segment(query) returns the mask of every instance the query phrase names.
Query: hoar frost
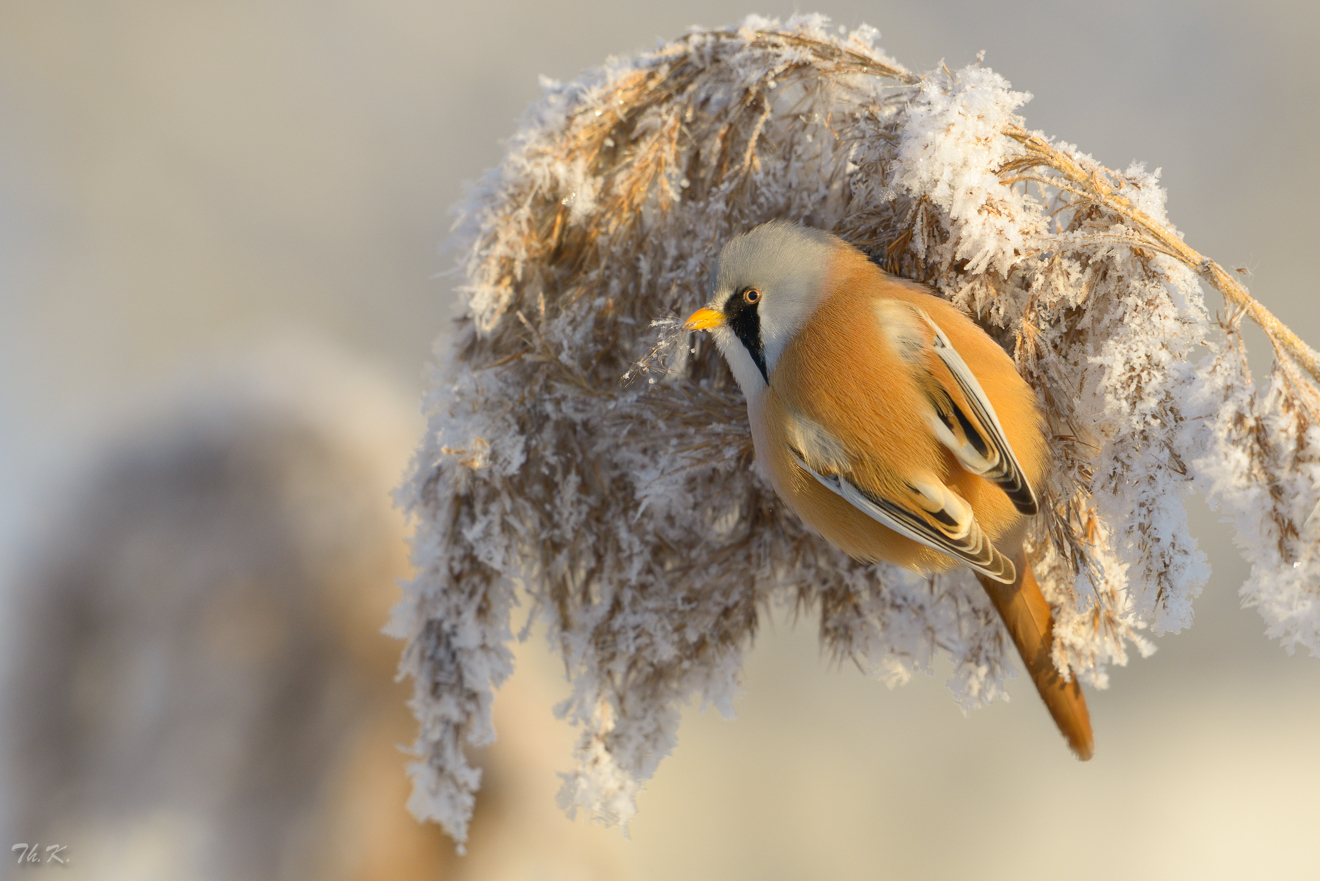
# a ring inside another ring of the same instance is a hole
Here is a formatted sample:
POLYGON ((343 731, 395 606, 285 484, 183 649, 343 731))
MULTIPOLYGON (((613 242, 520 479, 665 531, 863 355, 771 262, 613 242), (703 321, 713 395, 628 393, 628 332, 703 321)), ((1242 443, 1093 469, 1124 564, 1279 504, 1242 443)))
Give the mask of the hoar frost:
POLYGON ((983 66, 913 76, 874 48, 875 31, 833 32, 821 16, 778 22, 749 17, 737 30, 698 31, 641 56, 614 59, 570 84, 545 83, 545 97, 528 111, 503 163, 480 182, 462 212, 466 313, 431 384, 428 433, 401 498, 417 518, 415 577, 395 613, 391 632, 407 640, 402 669, 415 679, 419 734, 411 808, 463 842, 480 776, 466 751, 492 741, 491 694, 511 672, 512 609, 523 596, 563 655, 573 691, 556 712, 581 730, 575 767, 564 775, 560 805, 620 824, 635 814, 637 792, 676 743, 680 707, 693 697, 728 714, 761 613, 779 602, 818 610, 823 644, 893 685, 931 668, 937 652, 952 658, 954 695, 967 707, 1000 697, 1011 649, 983 591, 964 570, 930 577, 852 561, 803 528, 756 473, 742 395, 707 338, 675 338, 677 320, 704 302, 710 261, 731 235, 778 217, 836 231, 894 273, 926 283, 970 313, 1009 350, 1042 401, 1054 460, 1031 541, 1036 573, 1057 614, 1055 659, 1062 672, 1103 686, 1106 666, 1151 650, 1150 636, 1186 627, 1209 570, 1188 531, 1182 499, 1193 487, 1234 516, 1254 572, 1244 593, 1285 643, 1320 649, 1316 594, 1320 580, 1320 443, 1315 386, 1283 357, 1267 390, 1257 393, 1238 360, 1237 337, 1208 321, 1195 266, 1172 250, 1158 180, 1137 165, 1118 175, 1071 148, 1026 132, 1017 113, 1029 97, 983 66))

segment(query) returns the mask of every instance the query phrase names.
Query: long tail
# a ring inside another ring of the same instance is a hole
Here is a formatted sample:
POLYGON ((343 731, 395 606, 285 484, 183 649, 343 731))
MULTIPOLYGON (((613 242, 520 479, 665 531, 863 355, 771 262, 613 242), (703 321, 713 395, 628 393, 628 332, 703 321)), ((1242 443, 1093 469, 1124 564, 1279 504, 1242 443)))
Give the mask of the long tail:
POLYGON ((995 582, 981 575, 977 576, 1003 620, 1044 703, 1075 754, 1082 760, 1091 759, 1094 748, 1089 714, 1083 694, 1075 679, 1065 682, 1055 667, 1051 657, 1054 624, 1050 607, 1043 596, 1025 554, 1020 551, 1014 561, 1017 572, 1016 581, 1010 585, 995 582))

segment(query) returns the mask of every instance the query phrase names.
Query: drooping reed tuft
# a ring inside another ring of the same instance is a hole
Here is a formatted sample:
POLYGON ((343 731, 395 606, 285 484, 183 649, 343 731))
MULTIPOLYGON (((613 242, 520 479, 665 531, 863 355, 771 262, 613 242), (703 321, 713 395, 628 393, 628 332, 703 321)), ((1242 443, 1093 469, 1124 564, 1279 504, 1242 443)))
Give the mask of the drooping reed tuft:
POLYGON ((674 745, 680 706, 692 697, 729 711, 741 660, 768 605, 782 600, 819 613, 821 638, 832 651, 895 684, 948 653, 959 700, 972 705, 999 697, 1007 663, 1002 628, 979 588, 965 572, 928 578, 851 561, 803 529, 754 470, 742 396, 707 339, 673 340, 674 322, 704 301, 710 260, 730 235, 777 217, 837 231, 893 273, 924 282, 968 312, 1009 350, 1044 404, 1055 461, 1033 537, 1038 575, 1057 612, 1056 662, 1063 671, 1103 686, 1106 666, 1189 624, 1191 603, 1210 573, 1188 529, 1182 498, 1193 487, 1235 517, 1254 570, 1245 592, 1281 640, 1320 650, 1320 514, 1319 360, 1219 267, 1185 245, 1164 216, 1164 190, 1139 164, 1118 173, 1027 128, 1017 112, 1027 98, 981 65, 915 76, 873 48, 874 31, 836 32, 819 16, 784 23, 751 18, 737 29, 695 32, 645 55, 613 60, 567 85, 552 84, 524 119, 503 163, 481 182, 462 212, 466 309, 429 396, 430 427, 404 495, 419 524, 414 546, 418 574, 394 618, 421 723, 412 807, 462 841, 480 777, 464 750, 491 741, 491 692, 510 673, 511 612, 521 588, 561 649, 574 692, 559 712, 582 730, 575 770, 565 778, 561 803, 617 823, 629 820, 638 789, 674 745), (1259 392, 1246 371, 1237 324, 1244 314, 1261 323, 1275 346, 1276 366, 1259 392), (1224 293, 1230 316, 1212 322, 1201 297, 1202 280, 1224 293))

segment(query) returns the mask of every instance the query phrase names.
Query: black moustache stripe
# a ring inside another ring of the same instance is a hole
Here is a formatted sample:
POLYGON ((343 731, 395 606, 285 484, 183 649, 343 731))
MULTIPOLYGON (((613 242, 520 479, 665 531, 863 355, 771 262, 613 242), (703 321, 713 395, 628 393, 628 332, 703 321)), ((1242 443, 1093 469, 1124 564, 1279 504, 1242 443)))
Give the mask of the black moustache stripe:
POLYGON ((740 291, 730 298, 725 308, 727 323, 747 350, 768 385, 768 375, 761 338, 758 308, 759 303, 748 304, 743 296, 744 291, 740 291))

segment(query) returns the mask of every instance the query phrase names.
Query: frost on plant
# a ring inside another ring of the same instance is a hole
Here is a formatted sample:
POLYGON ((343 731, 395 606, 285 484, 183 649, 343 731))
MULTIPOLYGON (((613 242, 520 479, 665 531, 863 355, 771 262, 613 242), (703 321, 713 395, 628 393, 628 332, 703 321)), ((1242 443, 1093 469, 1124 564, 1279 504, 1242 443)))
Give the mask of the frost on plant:
POLYGON ((823 643, 893 684, 930 667, 934 651, 952 657, 955 695, 969 706, 1000 696, 1010 649, 982 591, 965 572, 931 578, 851 561, 803 529, 756 472, 741 394, 708 339, 674 339, 676 321, 705 301, 709 263, 729 236, 776 217, 836 231, 893 272, 925 283, 969 312, 1012 353, 1046 409, 1054 459, 1032 541, 1038 575, 1058 614, 1056 661, 1065 672, 1103 686, 1106 666, 1150 650, 1149 636, 1184 627, 1209 571, 1188 530, 1182 499, 1195 488, 1234 516, 1254 573, 1243 594, 1263 611, 1272 633, 1316 652, 1320 468, 1314 357, 1217 266, 1186 247, 1165 218, 1158 177, 1138 165, 1118 173, 1024 128, 1018 112, 1029 97, 983 66, 914 76, 873 48, 874 31, 834 32, 823 17, 799 17, 784 25, 751 17, 738 30, 700 31, 636 58, 614 59, 570 84, 551 83, 523 121, 503 164, 482 181, 462 211, 466 314, 432 383, 428 432, 403 497, 417 518, 416 577, 394 618, 394 633, 408 640, 403 669, 415 679, 420 732, 412 808, 463 840, 479 777, 464 751, 491 741, 491 693, 510 672, 511 609, 523 594, 563 652, 573 691, 558 712, 583 732, 560 802, 618 824, 634 814, 636 792, 674 745, 680 706, 692 697, 730 713, 742 657, 766 608, 781 601, 818 613, 823 643), (1280 354, 1269 388, 1257 393, 1243 370, 1236 333, 1210 321, 1199 284, 1205 279, 1265 326, 1280 354))

